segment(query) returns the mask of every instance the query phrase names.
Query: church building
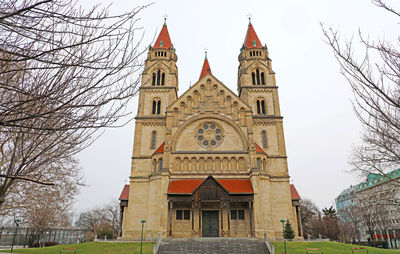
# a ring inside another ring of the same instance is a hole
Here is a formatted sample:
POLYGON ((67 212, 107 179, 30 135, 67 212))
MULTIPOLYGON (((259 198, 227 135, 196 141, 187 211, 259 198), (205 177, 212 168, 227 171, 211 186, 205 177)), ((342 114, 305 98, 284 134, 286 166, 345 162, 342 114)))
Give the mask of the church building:
POLYGON ((278 90, 267 47, 263 46, 250 22, 239 56, 237 93, 233 92, 213 75, 206 55, 198 81, 180 96, 178 96, 178 69, 176 64, 178 59, 165 22, 153 47, 149 47, 142 78, 135 128, 130 183, 126 185, 121 195, 121 239, 132 240, 141 238, 142 220, 146 220, 144 227, 144 239, 156 239, 159 233, 164 237, 246 237, 263 238, 265 233, 270 240, 282 238, 282 219, 290 221, 297 237, 301 238, 301 229, 299 205, 300 198, 294 186, 290 185, 283 128, 283 118, 280 113, 278 90))

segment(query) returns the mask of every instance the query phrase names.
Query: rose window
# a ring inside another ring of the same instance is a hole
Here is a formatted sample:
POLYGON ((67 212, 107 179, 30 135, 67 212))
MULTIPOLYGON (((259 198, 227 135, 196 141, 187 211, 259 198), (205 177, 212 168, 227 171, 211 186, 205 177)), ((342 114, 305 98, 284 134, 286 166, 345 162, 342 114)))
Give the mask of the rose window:
POLYGON ((211 148, 216 147, 221 143, 223 138, 222 129, 220 125, 215 123, 216 122, 205 122, 198 126, 196 130, 197 130, 196 135, 196 139, 200 146, 207 148, 211 148))

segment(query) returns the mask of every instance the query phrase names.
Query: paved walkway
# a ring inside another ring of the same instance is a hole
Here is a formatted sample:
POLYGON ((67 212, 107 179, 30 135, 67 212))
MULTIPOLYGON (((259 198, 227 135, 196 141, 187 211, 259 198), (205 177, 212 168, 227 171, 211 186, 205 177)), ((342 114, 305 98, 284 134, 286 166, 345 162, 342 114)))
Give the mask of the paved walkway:
POLYGON ((253 238, 211 238, 166 238, 162 240, 158 253, 159 254, 243 254, 269 254, 264 242, 258 240, 253 238))

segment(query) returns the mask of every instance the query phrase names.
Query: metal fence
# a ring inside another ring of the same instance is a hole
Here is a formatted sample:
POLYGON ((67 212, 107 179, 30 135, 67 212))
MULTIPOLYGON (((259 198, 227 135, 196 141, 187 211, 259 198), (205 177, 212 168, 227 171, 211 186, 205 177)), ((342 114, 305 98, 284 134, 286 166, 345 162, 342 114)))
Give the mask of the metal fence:
MULTIPOLYGON (((46 242, 56 242, 59 244, 71 244, 81 242, 85 242, 87 237, 87 231, 82 229, 68 228, 55 228, 51 229, 48 229, 44 234, 41 241, 46 242)), ((14 246, 20 246, 27 247, 30 235, 33 229, 21 227, 17 229, 14 227, 0 227, 0 247, 6 248, 11 246, 14 240, 14 246)))

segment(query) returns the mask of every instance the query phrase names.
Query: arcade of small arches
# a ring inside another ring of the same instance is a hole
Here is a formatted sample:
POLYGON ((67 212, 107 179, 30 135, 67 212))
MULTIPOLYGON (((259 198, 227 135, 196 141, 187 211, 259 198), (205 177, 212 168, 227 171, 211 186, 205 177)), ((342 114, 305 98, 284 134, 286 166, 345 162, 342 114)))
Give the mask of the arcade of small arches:
MULTIPOLYGON (((243 156, 239 156, 231 157, 233 156, 225 157, 214 156, 212 157, 175 157, 173 167, 171 172, 176 173, 222 173, 226 172, 233 173, 245 173, 249 172, 249 168, 246 160, 243 156)), ((259 157, 256 159, 257 165, 257 170, 261 172, 267 172, 267 167, 266 158, 259 157)), ((163 158, 154 158, 152 163, 153 167, 153 172, 161 171, 163 167, 163 158)))

